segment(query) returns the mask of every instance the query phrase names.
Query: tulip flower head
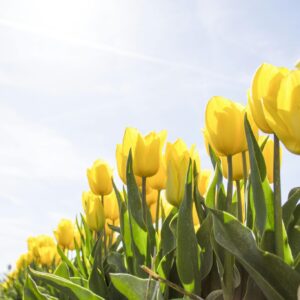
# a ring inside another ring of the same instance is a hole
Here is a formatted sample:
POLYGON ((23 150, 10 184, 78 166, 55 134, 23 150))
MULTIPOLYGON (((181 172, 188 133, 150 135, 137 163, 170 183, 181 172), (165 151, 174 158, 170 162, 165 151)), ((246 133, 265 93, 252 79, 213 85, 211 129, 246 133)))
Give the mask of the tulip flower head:
POLYGON ((134 150, 133 161, 133 170, 135 175, 142 177, 150 177, 155 175, 158 171, 160 166, 162 154, 162 149, 165 142, 168 133, 164 130, 159 133, 151 132, 144 137, 139 133, 138 134, 136 142, 136 146, 134 150))
MULTIPOLYGON (((243 162, 242 153, 239 153, 232 156, 232 179, 235 180, 239 180, 243 179, 243 162)), ((221 158, 220 156, 222 167, 222 172, 224 177, 227 178, 228 178, 228 170, 227 157, 222 156, 221 158)), ((248 152, 246 152, 246 164, 247 168, 246 173, 247 175, 249 171, 249 161, 248 152)))
POLYGON ((247 149, 247 144, 244 129, 244 120, 245 108, 241 105, 223 97, 215 96, 210 99, 206 107, 205 122, 209 143, 218 155, 227 156, 236 154, 247 149))
POLYGON ((118 203, 115 192, 112 192, 111 194, 104 197, 104 210, 105 218, 107 218, 113 221, 117 220, 119 217, 119 210, 118 203))
POLYGON ((289 151, 295 154, 300 154, 300 70, 293 70, 286 75, 281 81, 277 96, 276 101, 272 101, 268 98, 264 99, 264 112, 269 125, 272 130, 282 142, 289 151))
POLYGON ((101 230, 104 226, 105 220, 105 216, 104 209, 99 196, 94 195, 92 192, 83 192, 82 197, 82 205, 86 216, 86 220, 87 224, 91 230, 93 230, 97 232, 101 230))
POLYGON ((257 70, 254 76, 252 83, 251 91, 251 95, 248 101, 254 120, 257 125, 263 132, 268 133, 274 133, 269 123, 266 119, 264 108, 266 100, 269 103, 276 103, 277 94, 282 80, 287 73, 289 69, 276 67, 270 64, 264 63, 257 70))
MULTIPOLYGON (((118 144, 116 150, 116 155, 117 167, 119 176, 123 182, 125 185, 126 183, 126 170, 128 157, 130 149, 131 149, 133 154, 135 151, 136 144, 138 133, 137 129, 133 128, 126 128, 123 138, 123 140, 122 144, 118 144)), ((140 177, 136 176, 135 175, 136 182, 139 187, 142 183, 142 181, 140 177)))
POLYGON ((96 160, 93 165, 92 167, 87 169, 87 176, 89 185, 92 192, 96 195, 100 195, 102 196, 107 195, 111 193, 113 188, 112 183, 112 170, 110 166, 105 162, 102 160, 96 160))
POLYGON ((198 190, 200 194, 200 195, 204 197, 208 189, 212 174, 212 171, 210 170, 201 170, 201 172, 198 176, 197 184, 198 190))
POLYGON ((54 232, 58 245, 62 247, 64 249, 74 250, 75 249, 74 244, 75 232, 74 225, 72 221, 67 219, 62 219, 59 223, 56 230, 54 232))
POLYGON ((180 138, 174 144, 168 143, 166 150, 167 172, 166 197, 168 202, 174 206, 178 207, 183 199, 185 188, 187 174, 190 158, 195 159, 197 167, 197 170, 200 170, 200 160, 198 156, 194 146, 191 147, 191 150, 189 150, 184 142, 180 138))

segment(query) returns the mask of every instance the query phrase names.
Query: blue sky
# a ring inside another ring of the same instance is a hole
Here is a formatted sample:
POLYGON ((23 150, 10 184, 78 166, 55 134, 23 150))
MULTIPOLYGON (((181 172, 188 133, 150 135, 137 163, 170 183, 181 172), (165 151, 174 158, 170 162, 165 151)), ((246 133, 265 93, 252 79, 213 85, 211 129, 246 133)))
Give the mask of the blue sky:
MULTIPOLYGON (((151 130, 168 129, 170 142, 181 136, 189 145, 196 143, 200 152, 203 167, 210 167, 204 148, 201 132, 204 122, 204 111, 207 100, 214 95, 221 95, 246 104, 246 93, 256 68, 263 62, 292 67, 300 57, 300 46, 299 1, 140 1, 93 0, 75 1, 10 0, 0 2, 0 241, 1 248, 0 272, 5 271, 7 263, 13 263, 19 255, 26 250, 26 238, 30 235, 45 233, 50 234, 61 217, 72 218, 81 211, 81 193, 88 188, 85 169, 97 158, 107 159, 114 166, 115 145, 121 141, 125 127, 133 125, 145 133, 151 130)), ((284 199, 291 187, 299 185, 300 171, 300 158, 284 150, 282 176, 284 199)))

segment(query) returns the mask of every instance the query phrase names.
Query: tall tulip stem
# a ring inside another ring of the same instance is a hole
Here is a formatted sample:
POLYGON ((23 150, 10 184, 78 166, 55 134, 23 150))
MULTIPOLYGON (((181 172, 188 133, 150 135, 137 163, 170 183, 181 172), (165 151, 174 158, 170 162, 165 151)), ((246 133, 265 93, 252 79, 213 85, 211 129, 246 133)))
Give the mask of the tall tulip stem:
POLYGON ((144 221, 146 225, 147 223, 147 211, 146 194, 146 177, 142 177, 142 204, 143 218, 144 221))
POLYGON ((156 206, 156 212, 155 227, 156 231, 158 232, 159 216, 160 200, 160 198, 161 190, 158 190, 158 196, 156 206))
MULTIPOLYGON (((107 244, 106 230, 105 226, 106 228, 106 220, 105 220, 103 236, 104 248, 104 253, 106 257, 107 253, 107 247, 106 243, 107 244)), ((101 202, 104 210, 104 197, 105 196, 101 195, 101 202)))
POLYGON ((233 182, 232 175, 233 177, 232 164, 232 157, 230 154, 228 157, 227 155, 228 173, 227 190, 227 212, 229 212, 231 211, 232 197, 233 186, 233 182))
MULTIPOLYGON (((233 300, 234 290, 233 276, 234 270, 234 258, 231 253, 225 250, 224 257, 224 265, 223 286, 223 291, 224 299, 227 300, 233 300)), ((228 157, 227 155, 228 171, 227 193, 226 205, 227 205, 226 211, 230 213, 231 211, 232 197, 233 185, 233 181, 232 176, 233 178, 232 165, 232 157, 230 154, 228 157)))
POLYGON ((241 193, 240 180, 236 180, 236 191, 238 206, 238 218, 241 223, 243 223, 243 205, 241 195, 241 193))
MULTIPOLYGON (((247 168, 246 153, 247 152, 243 151, 242 154, 243 171, 243 177, 244 183, 244 187, 246 187, 248 174, 247 173, 247 168)), ((246 193, 246 190, 245 191, 246 193)))
POLYGON ((273 183, 274 191, 274 215, 275 233, 276 253, 279 257, 283 258, 284 255, 283 250, 283 237, 282 218, 281 195, 280 171, 280 142, 275 133, 274 136, 274 162, 273 160, 274 166, 273 171, 274 185, 273 183))

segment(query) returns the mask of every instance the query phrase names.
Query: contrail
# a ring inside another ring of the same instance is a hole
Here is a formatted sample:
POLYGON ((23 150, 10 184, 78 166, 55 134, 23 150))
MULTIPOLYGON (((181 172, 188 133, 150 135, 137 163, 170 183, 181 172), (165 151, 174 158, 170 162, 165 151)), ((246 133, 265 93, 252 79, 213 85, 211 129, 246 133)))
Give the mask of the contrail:
POLYGON ((39 28, 31 26, 26 24, 15 22, 10 21, 5 19, 0 19, 0 26, 1 26, 24 32, 46 37, 62 42, 75 46, 83 47, 124 57, 131 59, 138 60, 150 63, 166 66, 173 68, 181 69, 191 71, 206 77, 208 76, 225 82, 231 82, 234 80, 232 78, 216 73, 212 72, 207 69, 202 69, 196 66, 192 66, 184 63, 171 61, 165 59, 136 52, 122 49, 114 47, 110 45, 102 43, 93 42, 86 40, 75 38, 57 34, 48 30, 44 28, 39 28))

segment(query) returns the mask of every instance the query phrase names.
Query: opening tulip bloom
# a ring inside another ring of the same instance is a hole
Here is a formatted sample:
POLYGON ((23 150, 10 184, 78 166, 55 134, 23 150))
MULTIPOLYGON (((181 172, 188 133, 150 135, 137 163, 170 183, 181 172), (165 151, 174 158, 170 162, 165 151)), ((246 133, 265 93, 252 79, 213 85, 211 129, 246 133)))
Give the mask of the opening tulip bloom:
POLYGON ((274 131, 266 118, 264 108, 265 103, 264 100, 266 100, 270 103, 275 103, 277 95, 281 82, 284 77, 288 72, 288 69, 282 68, 277 67, 270 64, 264 63, 257 70, 254 76, 252 83, 251 91, 251 95, 248 101, 254 120, 257 125, 263 132, 268 133, 273 133, 274 131))
POLYGON ((276 99, 274 100, 267 98, 263 99, 265 116, 269 125, 272 130, 282 142, 289 151, 296 154, 300 154, 300 70, 293 70, 282 79, 276 99))
POLYGON ((207 135, 209 143, 218 155, 224 156, 233 155, 246 150, 247 146, 246 138, 244 130, 244 120, 245 108, 239 104, 220 96, 215 96, 210 99, 206 107, 205 120, 207 135))
POLYGON ((196 163, 197 171, 200 172, 200 161, 199 156, 195 150, 195 146, 192 146, 190 151, 184 142, 179 138, 174 144, 168 143, 166 150, 167 172, 166 197, 168 202, 174 206, 178 207, 183 199, 186 181, 186 179, 190 158, 197 162, 196 163))
POLYGON ((90 229, 95 231, 98 232, 102 229, 103 229, 105 222, 105 215, 103 206, 100 200, 99 196, 94 195, 92 192, 83 192, 82 197, 82 204, 86 217, 86 221, 90 229))
POLYGON ((56 230, 55 229, 54 234, 56 238, 58 244, 64 249, 74 250, 75 249, 74 240, 76 238, 74 225, 72 221, 67 219, 62 219, 59 223, 56 230))
POLYGON ((148 178, 148 182, 151 188, 152 188, 156 190, 162 190, 166 188, 167 176, 166 164, 165 157, 162 157, 161 160, 160 166, 158 172, 153 176, 148 178))
POLYGON ((162 153, 162 149, 165 142, 168 133, 164 130, 158 134, 154 132, 150 132, 149 134, 144 137, 139 133, 136 142, 136 146, 134 150, 133 161, 133 170, 136 175, 142 177, 149 177, 153 176, 158 172, 160 165, 162 153))
MULTIPOLYGON (((123 138, 122 144, 118 144, 116 148, 116 155, 117 167, 119 176, 125 185, 126 183, 126 170, 128 157, 130 149, 131 149, 133 154, 135 151, 136 144, 138 133, 137 129, 133 128, 126 128, 123 138)), ((135 176, 136 182, 138 186, 141 186, 142 182, 141 178, 137 176, 135 176)))
POLYGON ((113 188, 112 183, 112 170, 110 166, 105 162, 102 160, 96 160, 91 168, 87 169, 87 176, 89 185, 92 192, 96 195, 100 195, 102 196, 107 195, 111 193, 113 188))
POLYGON ((107 218, 113 221, 116 221, 119 217, 119 209, 117 200, 115 192, 112 192, 111 194, 104 197, 104 208, 105 218, 107 218))

